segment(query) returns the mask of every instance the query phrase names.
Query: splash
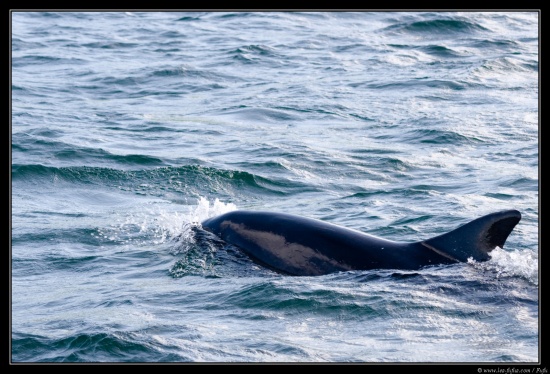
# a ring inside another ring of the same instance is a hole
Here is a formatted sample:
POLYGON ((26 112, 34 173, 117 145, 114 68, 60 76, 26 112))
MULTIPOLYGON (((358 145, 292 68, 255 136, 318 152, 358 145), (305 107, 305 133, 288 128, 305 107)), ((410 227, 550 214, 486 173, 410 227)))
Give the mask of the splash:
POLYGON ((536 285, 538 285, 538 257, 535 252, 528 250, 519 250, 507 251, 497 246, 490 254, 491 258, 488 262, 478 262, 470 258, 467 262, 480 270, 489 271, 496 273, 497 278, 509 276, 515 276, 523 278, 536 285))
POLYGON ((232 211, 237 209, 236 205, 232 203, 225 203, 221 202, 217 197, 212 204, 205 197, 200 197, 197 205, 191 215, 192 219, 191 220, 192 223, 197 224, 208 218, 218 215, 223 214, 227 212, 232 211))
POLYGON ((171 211, 157 205, 141 207, 141 211, 127 213, 124 217, 117 213, 118 217, 114 218, 115 223, 107 227, 98 229, 91 235, 106 245, 111 244, 125 244, 131 247, 138 245, 158 245, 176 240, 185 243, 193 243, 192 229, 199 226, 202 221, 213 216, 237 209, 236 205, 232 203, 224 203, 216 198, 212 203, 204 197, 200 197, 196 205, 189 206, 183 211, 171 211))
POLYGON ((203 197, 199 197, 197 205, 188 214, 183 217, 183 222, 178 235, 179 239, 188 244, 194 244, 193 227, 200 227, 202 220, 231 211, 236 210, 237 206, 232 203, 223 203, 217 197, 211 205, 210 201, 203 197))
POLYGON ((186 275, 195 274, 214 276, 216 272, 214 268, 216 261, 216 246, 211 243, 198 244, 202 240, 196 236, 194 232, 194 228, 200 227, 203 220, 218 215, 237 209, 236 205, 232 203, 224 203, 216 198, 212 204, 207 198, 200 197, 196 206, 184 217, 180 233, 177 238, 178 244, 172 248, 172 254, 179 257, 179 260, 170 268, 169 272, 173 277, 178 278, 186 275))
POLYGON ((124 214, 116 211, 113 215, 113 223, 106 227, 98 228, 96 232, 90 234, 100 240, 103 245, 117 244, 130 246, 129 247, 152 244, 156 245, 164 243, 170 240, 180 232, 182 216, 179 212, 169 212, 154 206, 145 206, 138 212, 128 212, 124 214))

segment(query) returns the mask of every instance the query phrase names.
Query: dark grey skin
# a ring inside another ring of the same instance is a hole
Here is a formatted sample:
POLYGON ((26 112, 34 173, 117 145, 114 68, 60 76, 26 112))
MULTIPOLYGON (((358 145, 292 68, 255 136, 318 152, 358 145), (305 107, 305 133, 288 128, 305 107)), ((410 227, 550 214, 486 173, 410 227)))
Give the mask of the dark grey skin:
POLYGON ((312 276, 352 270, 388 269, 416 270, 429 265, 448 264, 467 261, 471 258, 477 261, 485 261, 489 259, 489 252, 498 246, 502 248, 508 236, 522 217, 518 210, 506 210, 481 217, 445 234, 427 240, 407 243, 387 240, 319 220, 289 214, 257 211, 233 211, 204 221, 201 227, 239 248, 257 262, 278 272, 291 275, 312 276))

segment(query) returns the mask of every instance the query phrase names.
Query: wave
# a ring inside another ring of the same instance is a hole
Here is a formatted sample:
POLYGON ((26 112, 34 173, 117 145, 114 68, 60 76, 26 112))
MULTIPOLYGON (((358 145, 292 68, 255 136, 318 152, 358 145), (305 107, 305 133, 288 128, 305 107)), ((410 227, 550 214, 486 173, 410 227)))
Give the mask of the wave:
POLYGON ((481 49, 493 49, 499 51, 505 50, 516 51, 521 48, 521 43, 518 43, 517 41, 505 39, 479 39, 481 40, 476 40, 472 42, 471 46, 481 49))
MULTIPOLYGON (((163 68, 156 68, 152 71, 148 71, 145 75, 146 78, 167 78, 171 79, 179 77, 184 78, 187 83, 190 80, 203 80, 215 83, 219 83, 225 81, 233 82, 242 80, 242 78, 237 78, 236 76, 224 74, 211 69, 198 68, 192 65, 182 64, 184 65, 172 66, 167 66, 163 68)), ((180 85, 183 82, 179 81, 180 85)))
MULTIPOLYGON (((55 167, 51 166, 12 164, 12 182, 27 182, 37 185, 45 182, 57 182, 76 183, 86 185, 96 185, 155 196, 165 196, 167 192, 185 192, 189 194, 203 195, 206 190, 216 196, 232 196, 236 194, 253 194, 283 196, 300 191, 306 191, 312 188, 300 181, 292 180, 279 177, 265 177, 244 171, 221 169, 197 165, 155 167, 146 169, 130 170, 123 170, 103 167, 81 166, 55 167)), ((156 166, 163 161, 146 156, 129 155, 125 156, 110 156, 120 164, 126 164, 130 166, 156 166)))
POLYGON ((354 88, 363 86, 372 89, 379 89, 383 90, 390 89, 402 89, 407 90, 425 88, 449 89, 450 90, 460 91, 472 86, 478 87, 480 85, 463 81, 438 79, 429 79, 426 77, 421 77, 402 81, 385 83, 377 83, 362 82, 350 83, 349 86, 354 88))
POLYGON ((195 14, 192 16, 189 15, 183 16, 177 19, 177 21, 182 21, 186 22, 191 21, 200 21, 203 16, 203 14, 195 15, 195 14))
POLYGON ((430 20, 400 22, 398 21, 394 24, 386 27, 381 30, 383 32, 400 35, 404 34, 421 35, 428 35, 435 38, 443 34, 446 35, 467 35, 483 31, 489 31, 487 28, 476 22, 474 22, 462 17, 456 17, 454 18, 438 18, 430 20))
POLYGON ((139 334, 131 332, 120 332, 102 333, 82 333, 62 338, 50 338, 30 334, 14 333, 12 341, 12 362, 22 363, 29 362, 136 362, 191 361, 190 357, 185 356, 176 346, 164 345, 152 338, 145 339, 139 334))
POLYGON ((442 145, 451 145, 455 146, 463 144, 468 144, 483 143, 482 140, 472 136, 467 136, 454 131, 448 130, 422 129, 414 129, 408 131, 402 135, 403 139, 413 142, 442 145))
POLYGON ((102 42, 92 42, 88 43, 78 44, 78 46, 94 49, 98 48, 101 49, 116 49, 133 48, 139 45, 138 43, 128 42, 115 42, 109 41, 111 42, 100 41, 102 42))
MULTIPOLYGON (((442 45, 436 44, 420 45, 402 44, 395 44, 391 43, 387 45, 392 48, 406 52, 407 51, 413 51, 418 50, 427 54, 439 57, 445 58, 450 57, 454 58, 463 56, 463 54, 450 47, 442 45)), ((414 53, 407 57, 414 59, 414 53)))
POLYGON ((45 55, 24 55, 20 57, 14 56, 11 61, 13 68, 20 68, 29 66, 40 65, 52 65, 50 64, 59 65, 83 65, 87 63, 85 60, 76 58, 69 58, 57 57, 45 55))
MULTIPOLYGON (((113 154, 101 148, 78 146, 58 140, 52 139, 64 137, 65 132, 61 130, 54 130, 46 128, 39 128, 26 133, 22 133, 14 134, 12 138, 12 150, 23 153, 27 157, 30 155, 42 158, 44 156, 53 157, 61 163, 80 164, 89 164, 96 163, 105 164, 114 163, 120 165, 143 166, 153 166, 166 165, 161 159, 152 156, 135 154, 123 155, 119 155, 113 154)), ((143 131, 147 131, 146 127, 143 131)))
POLYGON ((504 57, 500 57, 498 58, 484 61, 481 65, 473 70, 474 77, 485 78, 485 77, 490 78, 498 77, 504 79, 509 78, 511 73, 537 73, 539 69, 538 61, 534 60, 530 61, 524 61, 516 58, 504 57))
MULTIPOLYGON (((302 120, 300 116, 289 113, 291 109, 286 107, 278 108, 252 108, 244 106, 241 106, 237 109, 226 109, 223 114, 232 115, 246 119, 246 121, 261 123, 270 123, 268 122, 276 123, 297 122, 302 120)), ((293 111, 306 112, 308 111, 302 111, 296 108, 292 108, 293 111)))
POLYGON ((306 286, 306 289, 297 289, 295 284, 283 282, 277 278, 273 280, 267 280, 246 286, 224 297, 222 305, 229 305, 240 310, 261 310, 262 312, 284 310, 287 315, 306 313, 311 316, 317 314, 322 316, 339 315, 344 312, 354 314, 356 318, 366 317, 375 318, 388 315, 386 310, 377 308, 372 298, 358 298, 356 294, 345 288, 338 289, 314 288, 307 288, 307 281, 301 286, 306 286))

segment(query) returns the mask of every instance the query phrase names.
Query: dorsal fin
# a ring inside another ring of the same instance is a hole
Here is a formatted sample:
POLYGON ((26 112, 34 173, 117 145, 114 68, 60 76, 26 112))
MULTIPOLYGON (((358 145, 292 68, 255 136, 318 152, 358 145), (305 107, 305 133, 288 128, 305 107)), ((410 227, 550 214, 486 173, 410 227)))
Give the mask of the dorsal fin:
POLYGON ((513 229, 521 219, 521 215, 519 211, 515 210, 507 210, 487 215, 472 221, 450 232, 421 242, 421 244, 446 257, 459 261, 466 262, 470 257, 478 261, 489 260, 489 252, 498 246, 502 248, 507 238, 513 229))

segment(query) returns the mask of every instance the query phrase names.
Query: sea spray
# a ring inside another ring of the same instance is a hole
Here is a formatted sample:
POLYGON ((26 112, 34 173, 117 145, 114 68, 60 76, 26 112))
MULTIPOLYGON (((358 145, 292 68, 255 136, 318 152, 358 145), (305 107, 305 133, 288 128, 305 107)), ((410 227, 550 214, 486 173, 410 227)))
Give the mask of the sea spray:
POLYGON ((538 257, 536 253, 530 250, 516 250, 508 251, 498 247, 490 252, 490 260, 486 262, 478 262, 470 258, 468 262, 476 268, 483 271, 496 273, 495 274, 497 278, 506 277, 514 277, 514 276, 523 278, 535 285, 538 285, 538 257))

